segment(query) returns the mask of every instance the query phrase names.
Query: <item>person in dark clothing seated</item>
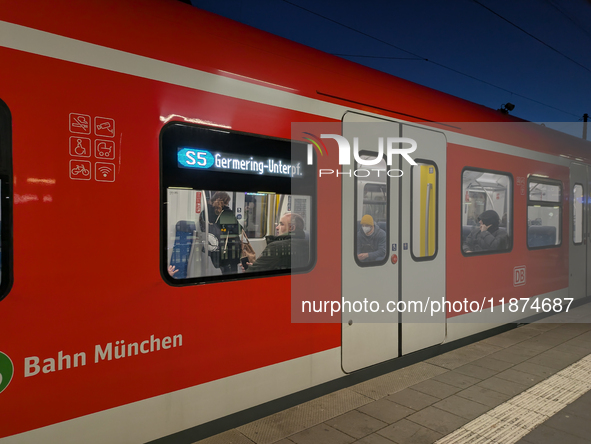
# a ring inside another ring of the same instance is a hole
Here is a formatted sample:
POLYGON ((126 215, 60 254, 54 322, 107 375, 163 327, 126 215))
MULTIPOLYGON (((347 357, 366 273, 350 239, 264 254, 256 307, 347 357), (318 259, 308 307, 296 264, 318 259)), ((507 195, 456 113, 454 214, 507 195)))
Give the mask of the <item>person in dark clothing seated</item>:
POLYGON ((267 246, 260 256, 253 263, 249 263, 246 272, 256 272, 280 269, 301 268, 306 266, 309 261, 309 243, 305 236, 304 227, 305 223, 302 217, 295 213, 285 213, 281 218, 276 230, 276 236, 267 236, 267 246))
POLYGON ((361 261, 368 262, 384 260, 386 254, 386 233, 378 225, 374 223, 372 216, 365 214, 361 220, 361 226, 357 234, 357 258, 361 261))
POLYGON ((479 222, 479 226, 474 229, 467 237, 463 244, 462 248, 465 253, 499 250, 507 249, 508 243, 508 238, 507 233, 504 229, 499 229, 500 219, 497 213, 493 210, 487 210, 478 217, 479 222))

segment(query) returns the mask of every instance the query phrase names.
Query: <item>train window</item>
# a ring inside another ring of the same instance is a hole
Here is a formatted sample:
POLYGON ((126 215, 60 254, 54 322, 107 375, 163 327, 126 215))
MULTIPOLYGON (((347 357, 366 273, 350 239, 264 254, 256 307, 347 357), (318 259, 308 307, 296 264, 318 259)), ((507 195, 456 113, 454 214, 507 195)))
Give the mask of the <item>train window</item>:
MULTIPOLYGON (((381 159, 378 163, 367 169, 363 169, 363 166, 356 163, 356 168, 366 172, 355 177, 355 194, 356 198, 355 211, 355 220, 356 220, 354 237, 355 241, 355 261, 360 266, 372 266, 384 264, 387 259, 389 208, 388 192, 389 184, 389 178, 385 173, 387 166, 385 159, 381 159)), ((376 155, 361 152, 360 157, 365 160, 374 160, 376 155)))
POLYGON ((527 244, 530 249, 559 246, 561 242, 562 186, 560 181, 535 176, 528 177, 528 213, 527 244))
POLYGON ((538 182, 533 180, 529 182, 529 201, 550 202, 559 203, 561 199, 561 189, 560 185, 551 184, 538 182))
POLYGON ((12 126, 10 110, 2 100, 0 100, 0 207, 0 301, 10 292, 12 284, 12 184, 12 147, 11 130, 12 126))
POLYGON ((462 252, 467 255, 510 251, 512 247, 513 191, 513 177, 508 173, 466 168, 462 174, 462 252))
POLYGON ((417 165, 412 167, 411 174, 412 191, 411 194, 412 207, 411 218, 411 235, 412 245, 411 252, 414 260, 426 260, 433 259, 437 252, 437 236, 438 214, 437 210, 438 182, 437 166, 432 162, 414 159, 417 165))
POLYGON ((573 216, 572 220, 573 226, 573 244, 582 244, 583 240, 583 225, 584 221, 583 202, 583 186, 579 184, 575 184, 573 188, 573 216))
POLYGON ((172 285, 181 285, 307 271, 313 266, 315 254, 315 165, 307 165, 305 144, 194 125, 174 123, 164 127, 161 134, 162 219, 161 250, 162 276, 172 285))

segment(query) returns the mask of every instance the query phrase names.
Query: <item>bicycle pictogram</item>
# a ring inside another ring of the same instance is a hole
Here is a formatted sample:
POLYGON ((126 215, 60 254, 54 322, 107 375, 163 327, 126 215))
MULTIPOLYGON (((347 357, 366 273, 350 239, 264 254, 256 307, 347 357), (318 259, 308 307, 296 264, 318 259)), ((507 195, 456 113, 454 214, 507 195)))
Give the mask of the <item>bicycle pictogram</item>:
POLYGON ((91 172, 82 165, 77 165, 72 171, 72 175, 77 176, 75 175, 81 174, 84 176, 88 176, 90 173, 91 172))
POLYGON ((91 180, 91 162, 87 161, 75 160, 70 160, 70 178, 76 180, 91 180))

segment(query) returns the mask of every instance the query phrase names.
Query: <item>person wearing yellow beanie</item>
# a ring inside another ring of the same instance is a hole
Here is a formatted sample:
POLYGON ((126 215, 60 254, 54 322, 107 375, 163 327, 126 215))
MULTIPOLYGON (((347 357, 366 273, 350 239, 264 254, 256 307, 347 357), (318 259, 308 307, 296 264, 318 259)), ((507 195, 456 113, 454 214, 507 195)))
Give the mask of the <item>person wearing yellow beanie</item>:
POLYGON ((357 258, 359 261, 366 262, 378 261, 383 260, 386 254, 386 233, 376 223, 375 225, 372 215, 366 214, 361 219, 360 224, 360 228, 357 234, 357 258))
POLYGON ((372 227, 374 226, 374 221, 371 215, 366 214, 366 215, 363 216, 361 220, 361 225, 366 225, 372 227))

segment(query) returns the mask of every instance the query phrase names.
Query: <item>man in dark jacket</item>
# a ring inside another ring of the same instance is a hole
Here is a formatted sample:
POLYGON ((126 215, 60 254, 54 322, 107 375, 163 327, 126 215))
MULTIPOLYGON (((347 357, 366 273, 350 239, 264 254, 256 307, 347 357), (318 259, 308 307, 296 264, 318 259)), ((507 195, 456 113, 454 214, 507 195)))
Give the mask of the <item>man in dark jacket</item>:
POLYGON ((465 253, 508 249, 508 237, 506 231, 499 229, 500 218, 494 210, 487 210, 478 217, 479 222, 479 226, 474 229, 468 236, 464 242, 462 248, 465 253))
POLYGON ((386 233, 375 223, 371 215, 364 215, 361 220, 361 226, 357 234, 357 256, 360 261, 366 262, 379 261, 384 259, 386 255, 386 233))
POLYGON ((211 198, 213 212, 208 206, 209 224, 209 233, 215 235, 218 240, 218 249, 211 252, 212 262, 215 267, 220 269, 223 274, 236 274, 240 262, 240 258, 242 251, 240 239, 242 228, 229 206, 231 198, 227 192, 218 191, 211 198))
POLYGON ((247 272, 255 272, 282 269, 301 268, 306 266, 309 261, 309 242, 306 240, 304 230, 304 220, 300 215, 293 213, 286 213, 281 218, 276 231, 277 236, 267 236, 267 245, 265 249, 253 264, 249 264, 247 272))

